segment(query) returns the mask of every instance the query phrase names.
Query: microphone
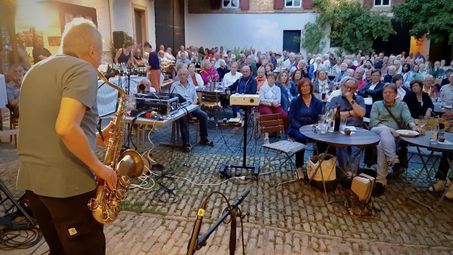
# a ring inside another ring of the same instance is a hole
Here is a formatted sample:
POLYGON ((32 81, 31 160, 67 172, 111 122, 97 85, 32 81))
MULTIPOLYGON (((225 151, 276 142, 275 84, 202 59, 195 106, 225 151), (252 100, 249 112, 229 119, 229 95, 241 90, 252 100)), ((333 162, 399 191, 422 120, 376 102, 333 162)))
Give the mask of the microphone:
POLYGON ((205 214, 207 199, 205 199, 202 204, 198 210, 196 219, 195 224, 193 229, 188 247, 188 249, 187 254, 192 255, 190 254, 194 254, 197 249, 197 242, 198 236, 200 231, 203 218, 205 214))

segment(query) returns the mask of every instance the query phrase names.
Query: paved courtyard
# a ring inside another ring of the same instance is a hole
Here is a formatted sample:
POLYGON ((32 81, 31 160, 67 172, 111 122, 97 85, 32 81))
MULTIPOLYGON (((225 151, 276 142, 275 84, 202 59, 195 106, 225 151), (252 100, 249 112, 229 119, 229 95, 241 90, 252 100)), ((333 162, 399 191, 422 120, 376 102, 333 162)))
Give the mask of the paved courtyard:
MULTIPOLYGON (((453 254, 453 203, 445 200, 433 213, 408 198, 413 198, 432 205, 439 199, 439 195, 427 193, 426 188, 414 188, 413 176, 420 167, 420 161, 415 157, 411 160, 408 175, 398 179, 391 179, 384 196, 372 200, 373 215, 361 218, 351 216, 343 203, 326 204, 323 192, 301 181, 284 183, 295 179, 293 173, 286 169, 260 177, 256 180, 247 178, 243 180, 235 179, 226 181, 219 176, 218 169, 224 164, 241 164, 242 129, 238 127, 215 127, 211 122, 210 137, 215 143, 215 147, 194 146, 192 153, 184 153, 177 149, 159 146, 158 142, 169 141, 169 129, 157 129, 150 137, 154 145, 146 142, 146 147, 154 147, 151 153, 153 159, 165 167, 165 171, 156 171, 141 182, 142 188, 134 188, 130 190, 119 217, 114 223, 105 227, 108 254, 185 254, 198 207, 206 194, 212 191, 219 191, 225 194, 231 201, 247 189, 251 192, 240 206, 241 210, 249 215, 244 219, 244 240, 247 254, 453 254)), ((0 144, 0 177, 18 198, 22 192, 13 188, 18 166, 15 147, 5 144, 0 144)), ((229 225, 222 225, 197 254, 228 254, 229 225)), ((220 196, 213 196, 207 205, 207 214, 203 222, 202 233, 219 217, 226 205, 220 196)), ((254 139, 251 131, 248 135, 251 139, 248 145, 248 164, 263 164, 262 139, 254 139)), ((12 250, 1 254, 41 254, 48 249, 43 242, 26 250, 12 250)), ((338 186, 337 190, 328 194, 331 199, 340 200, 349 195, 348 190, 338 186)), ((237 254, 241 254, 240 227, 238 223, 237 254)), ((191 125, 192 141, 196 132, 196 125, 191 125)), ((420 187, 427 184, 424 175, 419 183, 420 187)), ((305 158, 312 154, 308 151, 305 158)))

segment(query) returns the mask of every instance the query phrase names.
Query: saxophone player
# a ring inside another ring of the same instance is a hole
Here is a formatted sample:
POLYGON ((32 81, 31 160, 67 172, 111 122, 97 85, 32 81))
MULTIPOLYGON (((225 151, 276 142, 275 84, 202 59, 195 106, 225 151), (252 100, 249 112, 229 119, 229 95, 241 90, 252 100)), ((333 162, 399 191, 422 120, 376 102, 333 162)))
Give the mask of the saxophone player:
POLYGON ((97 79, 96 70, 101 62, 102 48, 101 35, 92 22, 82 18, 77 18, 66 25, 61 41, 60 55, 53 56, 34 65, 25 76, 21 91, 19 130, 18 155, 21 163, 17 179, 17 188, 25 190, 29 198, 31 209, 50 248, 50 254, 105 254, 105 237, 103 231, 103 225, 96 222, 87 206, 88 200, 94 196, 96 187, 95 177, 108 185, 110 189, 116 189, 117 177, 113 170, 98 160, 94 152, 97 115, 96 105, 97 79))

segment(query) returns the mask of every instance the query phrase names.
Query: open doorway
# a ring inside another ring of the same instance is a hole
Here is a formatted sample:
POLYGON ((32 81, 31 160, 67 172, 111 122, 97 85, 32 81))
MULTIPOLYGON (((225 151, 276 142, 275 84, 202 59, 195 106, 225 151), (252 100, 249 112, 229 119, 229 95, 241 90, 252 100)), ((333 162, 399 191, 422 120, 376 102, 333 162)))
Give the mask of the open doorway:
POLYGON ((146 14, 144 9, 142 9, 134 8, 134 24, 135 38, 135 42, 138 43, 142 44, 143 42, 147 40, 146 35, 146 14))
POLYGON ((301 30, 284 30, 283 33, 283 50, 285 50, 291 52, 296 52, 294 53, 300 52, 300 46, 301 34, 301 30))

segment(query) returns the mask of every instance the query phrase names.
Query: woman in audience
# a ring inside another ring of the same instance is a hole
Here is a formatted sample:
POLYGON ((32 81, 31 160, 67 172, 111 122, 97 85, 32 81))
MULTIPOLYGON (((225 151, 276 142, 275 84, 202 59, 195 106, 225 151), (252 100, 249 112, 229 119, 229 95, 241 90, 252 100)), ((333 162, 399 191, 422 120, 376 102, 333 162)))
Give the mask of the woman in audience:
POLYGON ((393 76, 392 81, 397 87, 397 95, 396 100, 402 101, 405 97, 407 94, 411 93, 411 90, 405 87, 403 83, 403 77, 401 74, 397 74, 393 76))
POLYGON ((377 173, 376 184, 373 193, 376 197, 382 195, 385 190, 385 187, 387 183, 388 166, 393 166, 394 171, 399 170, 400 160, 396 151, 397 146, 396 139, 399 135, 395 130, 402 129, 408 129, 416 130, 416 125, 413 119, 406 103, 396 100, 397 92, 397 88, 395 84, 386 84, 383 89, 383 100, 374 102, 371 110, 370 119, 370 123, 371 131, 380 136, 380 141, 377 147, 377 162, 378 168, 377 173))
POLYGON ((421 80, 415 80, 410 83, 412 93, 407 93, 404 98, 404 102, 408 105, 412 117, 416 119, 422 116, 426 118, 430 118, 434 107, 433 103, 429 95, 422 91, 423 83, 421 80))
POLYGON ((410 65, 407 63, 406 63, 402 65, 402 70, 403 82, 405 87, 409 87, 411 81, 412 75, 412 73, 410 65))
POLYGON ((128 41, 126 41, 123 45, 123 47, 117 50, 116 53, 114 60, 116 64, 122 64, 131 65, 133 64, 132 57, 132 52, 131 54, 132 48, 132 43, 128 41))
POLYGON ((219 75, 219 81, 223 81, 223 79, 226 73, 227 73, 231 70, 229 70, 224 59, 219 59, 219 68, 218 66, 217 71, 219 75))
MULTIPOLYGON (((270 71, 267 75, 267 81, 261 88, 259 92, 260 102, 258 109, 261 114, 267 114, 278 113, 282 116, 285 130, 287 130, 288 122, 288 114, 281 106, 281 89, 275 85, 276 80, 276 76, 270 71)), ((269 142, 269 134, 265 132, 264 137, 264 142, 267 143, 269 142)))
MULTIPOLYGON (((314 96, 313 95, 314 88, 312 82, 308 78, 304 78, 298 82, 297 85, 300 95, 291 102, 290 108, 288 116, 289 127, 288 131, 288 135, 295 140, 302 143, 306 143, 307 139, 299 130, 302 126, 316 123, 318 120, 318 115, 322 113, 323 106, 321 101, 314 96)), ((301 152, 296 153, 296 167, 300 169, 303 165, 304 155, 304 151, 299 151, 301 152)))
POLYGON ((271 63, 267 63, 265 66, 265 73, 272 72, 273 72, 274 68, 274 65, 271 63))
POLYGON ((213 66, 210 61, 205 59, 201 63, 201 69, 200 73, 204 83, 206 85, 210 82, 219 80, 219 75, 217 71, 213 66))
POLYGON ((297 87, 298 81, 300 81, 303 77, 304 79, 302 70, 298 69, 294 71, 291 76, 291 80, 292 86, 297 87))
POLYGON ((316 76, 314 81, 313 84, 315 89, 315 93, 323 93, 327 94, 331 89, 331 84, 328 79, 327 73, 325 70, 321 69, 316 72, 316 76))
POLYGON ((437 87, 434 83, 434 78, 431 74, 427 74, 424 76, 423 85, 423 92, 427 93, 430 96, 434 94, 437 94, 439 91, 437 87))
POLYGON ((189 79, 188 77, 189 83, 190 83, 194 85, 196 87, 200 86, 204 86, 204 82, 201 76, 201 75, 196 72, 196 68, 194 63, 191 63, 188 68, 189 74, 189 79))
POLYGON ((266 83, 265 68, 262 66, 260 66, 257 70, 257 77, 256 75, 255 79, 257 83, 257 92, 259 92, 260 88, 266 83))
POLYGON ((294 84, 289 81, 288 77, 288 73, 285 69, 285 71, 280 72, 277 79, 277 85, 281 90, 281 104, 283 109, 287 112, 289 111, 290 104, 291 102, 298 94, 296 86, 294 86, 294 84))

